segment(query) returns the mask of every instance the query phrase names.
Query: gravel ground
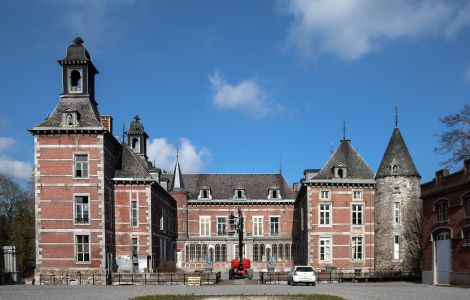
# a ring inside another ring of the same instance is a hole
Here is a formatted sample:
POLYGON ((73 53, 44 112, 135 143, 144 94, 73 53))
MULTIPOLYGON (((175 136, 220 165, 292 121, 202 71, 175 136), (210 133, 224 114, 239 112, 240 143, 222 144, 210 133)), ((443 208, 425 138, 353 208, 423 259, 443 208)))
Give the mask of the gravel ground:
POLYGON ((216 295, 263 295, 286 294, 305 294, 316 293, 336 295, 349 299, 424 299, 428 300, 437 299, 470 299, 470 289, 454 287, 441 287, 403 282, 387 282, 385 283, 352 283, 330 284, 319 284, 315 287, 309 286, 289 286, 285 284, 277 285, 241 285, 237 284, 194 287, 180 285, 166 286, 51 286, 28 286, 24 285, 8 286, 0 286, 0 299, 48 299, 52 300, 67 299, 84 299, 88 300, 95 299, 103 300, 110 299, 128 299, 134 296, 154 294, 193 294, 216 295))

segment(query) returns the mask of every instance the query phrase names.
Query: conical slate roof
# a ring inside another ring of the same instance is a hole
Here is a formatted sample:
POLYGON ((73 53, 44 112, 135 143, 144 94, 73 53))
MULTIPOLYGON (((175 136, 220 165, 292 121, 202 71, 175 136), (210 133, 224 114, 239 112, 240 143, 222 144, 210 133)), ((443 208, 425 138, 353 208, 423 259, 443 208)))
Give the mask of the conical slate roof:
POLYGON ((171 184, 171 191, 176 191, 183 192, 185 191, 185 187, 183 179, 183 176, 180 167, 178 159, 177 160, 175 166, 175 167, 171 184))
POLYGON ((421 177, 417 170, 398 127, 395 127, 376 175, 376 178, 383 178, 389 176, 414 176, 421 177), (393 170, 393 166, 397 166, 395 170, 393 170))
POLYGON ((335 167, 346 168, 346 178, 351 179, 374 179, 374 173, 368 165, 351 145, 350 140, 343 139, 333 155, 330 158, 320 171, 313 179, 330 179, 335 177, 334 170, 335 167))

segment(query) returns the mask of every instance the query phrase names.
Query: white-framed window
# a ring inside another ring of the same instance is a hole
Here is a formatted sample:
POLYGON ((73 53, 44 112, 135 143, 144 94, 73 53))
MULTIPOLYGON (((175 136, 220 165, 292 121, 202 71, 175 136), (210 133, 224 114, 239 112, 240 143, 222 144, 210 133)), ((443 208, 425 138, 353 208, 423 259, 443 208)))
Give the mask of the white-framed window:
POLYGON ((363 223, 363 205, 361 204, 353 204, 352 207, 352 225, 362 225, 363 223))
POLYGON ((211 191, 209 188, 201 188, 200 191, 198 198, 199 199, 210 199, 212 198, 211 191))
POLYGON ((89 172, 89 167, 88 154, 74 154, 74 177, 77 178, 88 178, 89 172))
POLYGON ((254 216, 253 219, 253 236, 262 236, 263 234, 263 217, 258 216, 254 216))
POLYGON ((401 211, 400 203, 398 202, 394 202, 394 223, 396 224, 400 224, 401 220, 400 215, 400 209, 401 211))
POLYGON ((393 258, 395 260, 399 260, 400 258, 400 239, 399 235, 395 235, 394 237, 393 258))
POLYGON ((160 230, 163 231, 166 229, 165 224, 166 226, 165 221, 166 209, 164 207, 160 207, 160 214, 159 218, 160 224, 160 230))
POLYGON ((82 69, 69 69, 68 72, 68 89, 70 93, 81 93, 82 91, 82 85, 83 81, 82 78, 82 69))
POLYGON ((273 187, 269 189, 268 198, 269 199, 280 199, 281 197, 279 190, 279 188, 275 187, 273 187))
POLYGON ((393 175, 397 175, 399 170, 398 171, 398 166, 394 164, 393 163, 390 167, 391 173, 393 175))
POLYGON ((131 222, 130 222, 131 227, 137 227, 138 225, 138 204, 137 200, 132 200, 131 203, 130 212, 131 222))
POLYGON ((211 217, 209 216, 200 216, 199 218, 200 236, 210 236, 210 223, 211 217))
POLYGON ((351 256, 352 254, 351 259, 354 260, 363 260, 363 237, 352 237, 352 242, 351 249, 352 247, 351 256))
POLYGON ((89 224, 89 196, 87 195, 74 195, 75 209, 75 224, 89 224))
POLYGON ((353 200, 362 200, 363 198, 363 192, 361 191, 353 191, 353 200))
MULTIPOLYGON (((239 248, 238 244, 233 244, 234 248, 232 249, 234 249, 233 253, 234 253, 233 257, 234 259, 239 257, 239 248)), ((246 257, 246 244, 243 244, 243 257, 246 257)))
POLYGON ((236 199, 246 199, 245 190, 241 188, 236 188, 235 190, 234 188, 234 193, 233 198, 236 199))
POLYGON ((331 205, 329 204, 319 204, 319 225, 322 226, 330 226, 331 224, 331 205))
POLYGON ((270 235, 273 236, 278 236, 280 232, 280 217, 278 216, 270 216, 270 235))
POLYGON ((222 236, 227 234, 227 217, 217 217, 217 235, 222 236))
POLYGON ((332 259, 331 254, 331 237, 320 237, 319 242, 319 260, 322 262, 331 262, 332 259))
POLYGON ((76 262, 79 263, 87 263, 91 261, 90 256, 90 239, 89 235, 75 235, 75 240, 76 258, 76 262))
POLYGON ((139 255, 138 248, 138 238, 136 237, 131 237, 131 247, 132 263, 135 264, 137 263, 138 265, 138 253, 139 255))
POLYGON ((330 198, 330 191, 326 190, 322 190, 321 192, 320 190, 320 200, 329 200, 330 198))

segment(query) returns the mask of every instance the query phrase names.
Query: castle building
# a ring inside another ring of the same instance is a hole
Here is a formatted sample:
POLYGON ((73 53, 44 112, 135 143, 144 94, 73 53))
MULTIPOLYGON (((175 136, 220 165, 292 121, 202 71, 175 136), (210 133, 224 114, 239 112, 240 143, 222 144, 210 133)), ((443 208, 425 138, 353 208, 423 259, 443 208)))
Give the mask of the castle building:
POLYGON ((470 285, 470 160, 466 160, 461 170, 451 173, 446 170, 437 171, 433 180, 421 185, 421 197, 423 201, 423 241, 422 264, 422 282, 428 284, 453 284, 470 285))
POLYGON ((238 256, 236 225, 239 209, 244 217, 244 256, 251 260, 254 272, 269 268, 284 272, 294 264, 311 264, 315 269, 336 268, 364 271, 389 268, 410 268, 413 264, 409 255, 412 236, 408 230, 416 220, 409 218, 410 212, 419 213, 419 176, 399 130, 395 127, 377 175, 373 171, 345 137, 322 169, 306 169, 300 188, 295 183, 292 188, 280 174, 183 174, 178 158, 173 173, 164 173, 149 161, 147 154, 147 133, 140 119, 136 114, 125 133, 126 140, 119 141, 113 134, 113 118, 99 113, 94 91, 94 76, 98 73, 81 39, 77 38, 67 49, 66 57, 61 60, 63 91, 53 113, 42 122, 28 130, 34 135, 36 243, 36 275, 80 273, 83 282, 94 280, 92 274, 108 275, 114 272, 156 272, 165 263, 175 263, 177 268, 187 271, 206 269, 226 271, 230 268, 230 261, 238 256))
POLYGON ((77 38, 67 49, 66 57, 58 62, 62 67, 63 90, 58 104, 52 113, 43 122, 28 130, 34 135, 35 183, 36 275, 53 274, 58 275, 70 272, 81 272, 84 281, 91 280, 86 276, 94 273, 105 274, 112 270, 142 271, 146 268, 152 271, 162 261, 173 260, 176 216, 175 201, 165 189, 158 184, 159 171, 148 162, 146 154, 146 134, 137 116, 133 121, 127 133, 128 143, 121 143, 112 135, 112 117, 99 115, 94 89, 94 76, 98 73, 81 39, 77 38))

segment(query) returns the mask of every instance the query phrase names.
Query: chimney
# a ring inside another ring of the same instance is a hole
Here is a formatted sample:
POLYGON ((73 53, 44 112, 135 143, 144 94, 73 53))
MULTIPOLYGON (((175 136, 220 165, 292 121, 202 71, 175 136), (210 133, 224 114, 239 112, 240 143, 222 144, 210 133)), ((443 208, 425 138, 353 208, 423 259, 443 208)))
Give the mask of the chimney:
POLYGON ((299 183, 298 182, 294 182, 293 185, 293 190, 294 192, 298 192, 299 190, 299 183))
POLYGON ((101 115, 103 116, 100 116, 102 126, 109 132, 112 134, 113 130, 113 121, 112 116, 107 116, 101 115))
POLYGON ((442 185, 443 183, 443 177, 447 176, 449 174, 449 170, 447 169, 443 169, 436 171, 435 175, 436 181, 438 185, 442 185))

